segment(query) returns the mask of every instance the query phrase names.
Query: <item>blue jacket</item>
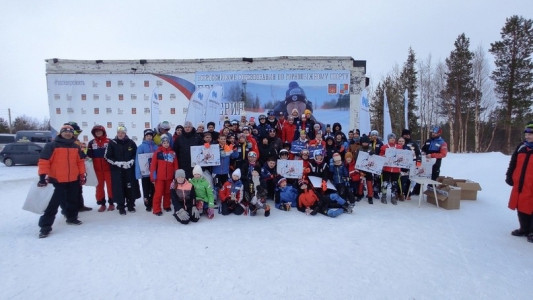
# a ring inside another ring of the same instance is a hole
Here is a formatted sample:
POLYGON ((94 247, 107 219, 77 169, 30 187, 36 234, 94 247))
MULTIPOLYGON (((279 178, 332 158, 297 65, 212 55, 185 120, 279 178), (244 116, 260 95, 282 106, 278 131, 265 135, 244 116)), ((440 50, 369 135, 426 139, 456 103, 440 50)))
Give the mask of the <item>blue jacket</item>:
POLYGON ((276 191, 279 195, 279 197, 275 197, 280 200, 275 202, 275 208, 279 208, 286 203, 291 203, 291 207, 296 207, 297 205, 298 192, 296 188, 290 185, 288 185, 284 188, 276 187, 276 191))
POLYGON ((330 173, 331 181, 332 181, 334 185, 341 184, 343 184, 347 182, 349 173, 348 174, 348 170, 344 165, 344 164, 339 165, 335 165, 331 160, 330 167, 330 173))
POLYGON ((215 145, 219 147, 220 151, 220 165, 214 166, 212 168, 212 172, 213 174, 224 175, 229 174, 230 160, 231 159, 236 159, 239 155, 239 151, 225 152, 223 148, 221 149, 220 149, 220 145, 217 144, 215 145))
POLYGON ((137 179, 139 179, 142 177, 147 177, 151 176, 149 174, 142 176, 141 174, 138 156, 140 154, 148 153, 152 153, 156 151, 158 147, 153 141, 149 141, 143 140, 141 144, 137 149, 136 157, 135 162, 135 174, 137 179))

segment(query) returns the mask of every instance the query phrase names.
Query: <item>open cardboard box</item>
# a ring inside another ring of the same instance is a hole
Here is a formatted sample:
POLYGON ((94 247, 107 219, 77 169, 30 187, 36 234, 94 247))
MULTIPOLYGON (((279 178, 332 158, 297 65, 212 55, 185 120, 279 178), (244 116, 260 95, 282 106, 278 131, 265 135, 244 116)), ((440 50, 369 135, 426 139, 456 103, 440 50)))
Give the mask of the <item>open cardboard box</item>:
POLYGON ((482 190, 481 186, 476 182, 470 180, 462 179, 455 179, 451 177, 440 176, 436 179, 443 184, 454 186, 461 188, 461 200, 477 200, 477 192, 482 190))
MULTIPOLYGON (((449 210, 456 209, 460 209, 461 189, 457 187, 444 184, 437 186, 437 200, 440 207, 449 210)), ((432 188, 428 188, 424 193, 427 197, 427 202, 437 205, 436 204, 435 196, 432 188)))

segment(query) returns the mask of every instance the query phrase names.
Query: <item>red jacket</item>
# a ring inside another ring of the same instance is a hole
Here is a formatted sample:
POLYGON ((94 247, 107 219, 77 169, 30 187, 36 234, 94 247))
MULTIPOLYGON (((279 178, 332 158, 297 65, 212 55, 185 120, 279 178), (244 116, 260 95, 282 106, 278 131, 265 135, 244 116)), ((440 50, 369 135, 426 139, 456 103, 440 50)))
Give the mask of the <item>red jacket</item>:
MULTIPOLYGON (((385 156, 386 149, 390 148, 403 149, 399 144, 390 144, 388 143, 381 146, 380 151, 380 156, 385 156)), ((384 166, 383 169, 384 172, 396 173, 400 173, 401 171, 401 169, 396 167, 392 167, 384 166)))
POLYGON ((105 134, 100 137, 96 137, 89 142, 87 149, 87 156, 92 158, 95 172, 110 172, 110 165, 104 157, 105 153, 107 147, 109 142, 109 138, 105 134))
POLYGON ((311 189, 307 188, 306 191, 301 193, 298 198, 298 206, 301 208, 306 208, 311 207, 318 203, 319 199, 315 192, 311 189))
POLYGON ((296 126, 293 122, 293 124, 291 124, 288 122, 286 122, 283 127, 281 139, 283 143, 287 142, 292 143, 292 142, 294 139, 295 134, 296 130, 296 126))
POLYGON ((356 169, 356 162, 353 158, 352 160, 349 164, 345 164, 346 168, 348 169, 349 177, 352 182, 360 181, 360 171, 356 169))
POLYGON ((170 147, 166 148, 162 146, 158 146, 160 147, 154 152, 150 166, 150 176, 152 183, 156 180, 172 180, 174 177, 174 173, 178 168, 178 163, 176 153, 170 147))
POLYGON ((508 205, 509 208, 529 215, 533 214, 533 156, 533 148, 529 148, 522 143, 515 151, 512 156, 508 171, 507 172, 512 175, 513 185, 508 205))

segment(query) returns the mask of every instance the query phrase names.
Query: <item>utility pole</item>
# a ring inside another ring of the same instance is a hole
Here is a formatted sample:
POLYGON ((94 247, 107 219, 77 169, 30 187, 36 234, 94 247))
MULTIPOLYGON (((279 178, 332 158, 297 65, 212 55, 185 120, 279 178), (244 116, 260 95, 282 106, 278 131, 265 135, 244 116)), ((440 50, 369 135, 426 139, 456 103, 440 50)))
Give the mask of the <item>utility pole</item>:
POLYGON ((9 130, 10 134, 12 134, 12 130, 11 119, 11 112, 9 107, 8 110, 8 114, 9 130))

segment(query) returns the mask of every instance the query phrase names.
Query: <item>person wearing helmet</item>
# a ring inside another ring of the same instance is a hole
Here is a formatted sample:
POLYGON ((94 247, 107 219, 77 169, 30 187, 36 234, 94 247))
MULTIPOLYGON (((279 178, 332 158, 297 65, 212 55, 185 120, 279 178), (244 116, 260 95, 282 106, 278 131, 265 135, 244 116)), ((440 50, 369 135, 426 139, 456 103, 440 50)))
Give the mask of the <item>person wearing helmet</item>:
POLYGON ((431 179, 436 180, 440 173, 442 158, 446 157, 448 151, 447 148, 447 144, 441 136, 442 134, 442 128, 439 126, 433 126, 430 132, 431 136, 424 144, 421 149, 423 155, 428 159, 432 158, 436 158, 436 162, 434 164, 432 168, 432 172, 431 179))
POLYGON ((168 132, 171 129, 170 124, 168 121, 164 121, 160 123, 159 123, 157 128, 157 132, 153 139, 154 143, 159 146, 160 144, 161 146, 161 140, 162 136, 167 136, 169 139, 171 148, 173 146, 173 142, 174 140, 172 134, 168 132))
POLYGON ((114 210, 114 205, 112 197, 111 168, 109 164, 104 157, 105 152, 109 143, 109 138, 107 137, 105 128, 101 125, 94 125, 91 132, 94 138, 88 144, 87 156, 92 159, 92 163, 97 180, 96 193, 96 201, 99 206, 100 204, 99 212, 104 212, 106 209, 110 211, 114 210), (109 207, 106 207, 106 201, 104 185, 107 191, 109 207))
POLYGON ((269 128, 275 129, 278 125, 278 121, 275 116, 274 111, 273 112, 272 110, 267 113, 267 118, 266 123, 271 127, 269 128))
POLYGON ((268 137, 268 130, 270 127, 270 126, 266 121, 266 117, 264 114, 260 114, 262 115, 259 115, 259 123, 257 126, 258 134, 260 138, 267 137, 268 137))

